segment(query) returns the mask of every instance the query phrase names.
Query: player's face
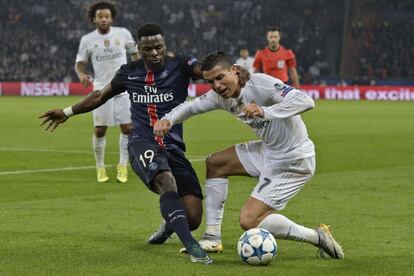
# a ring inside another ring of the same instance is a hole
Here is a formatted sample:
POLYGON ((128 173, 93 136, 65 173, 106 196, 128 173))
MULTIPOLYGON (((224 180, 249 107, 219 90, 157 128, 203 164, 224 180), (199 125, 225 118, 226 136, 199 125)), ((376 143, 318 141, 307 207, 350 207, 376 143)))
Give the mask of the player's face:
POLYGON ((98 29, 101 33, 105 33, 108 32, 109 29, 112 24, 112 17, 110 9, 98 9, 95 14, 94 21, 98 29))
POLYGON ((140 54, 144 62, 148 68, 155 72, 157 72, 161 70, 163 66, 165 61, 166 51, 166 46, 164 38, 160 35, 156 35, 154 36, 142 37, 139 46, 140 54))
POLYGON ((279 31, 271 31, 267 32, 267 38, 268 44, 270 48, 274 49, 278 47, 280 43, 280 35, 279 31))
POLYGON ((240 52, 240 56, 243 58, 247 58, 249 55, 249 51, 246 49, 241 49, 240 52))
POLYGON ((238 68, 233 65, 229 68, 225 68, 221 65, 217 65, 210 70, 203 71, 203 75, 204 79, 216 93, 225 98, 232 98, 230 97, 236 98, 240 93, 240 87, 238 83, 238 68))

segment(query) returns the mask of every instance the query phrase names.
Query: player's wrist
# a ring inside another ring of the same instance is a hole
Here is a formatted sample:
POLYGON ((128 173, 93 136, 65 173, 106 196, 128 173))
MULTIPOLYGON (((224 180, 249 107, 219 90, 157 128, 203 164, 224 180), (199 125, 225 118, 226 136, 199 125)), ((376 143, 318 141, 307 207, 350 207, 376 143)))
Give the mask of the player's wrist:
POLYGON ((74 115, 74 113, 72 107, 73 106, 68 106, 70 107, 67 107, 63 109, 63 114, 64 112, 65 116, 69 118, 70 117, 74 115))

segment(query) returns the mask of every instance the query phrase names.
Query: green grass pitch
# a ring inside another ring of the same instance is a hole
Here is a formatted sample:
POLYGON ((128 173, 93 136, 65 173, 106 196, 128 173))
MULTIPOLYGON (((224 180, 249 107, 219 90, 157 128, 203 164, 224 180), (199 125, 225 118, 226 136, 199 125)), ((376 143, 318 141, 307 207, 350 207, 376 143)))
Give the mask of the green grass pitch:
MULTIPOLYGON (((178 253, 181 245, 178 239, 173 239, 160 246, 149 246, 145 242, 149 235, 158 227, 160 220, 157 196, 148 191, 132 172, 128 184, 115 183, 115 168, 118 158, 118 131, 115 127, 108 130, 106 163, 111 181, 106 184, 96 184, 94 162, 91 150, 92 122, 90 114, 73 117, 53 133, 43 131, 37 118, 43 111, 57 107, 65 107, 77 101, 78 97, 0 97, 0 275, 334 275, 414 275, 414 108, 412 102, 318 101, 315 109, 303 115, 311 138, 316 143, 317 157, 317 171, 315 176, 289 204, 282 213, 298 223, 312 227, 322 222, 332 225, 334 236, 344 246, 345 260, 320 260, 315 257, 315 248, 311 245, 279 240, 278 258, 268 267, 251 267, 240 262, 236 250, 236 243, 242 231, 238 223, 239 211, 255 184, 254 178, 231 177, 223 224, 224 253, 212 255, 216 263, 209 266, 191 263, 187 257, 178 253)), ((193 118, 185 123, 186 151, 203 183, 205 171, 203 159, 207 154, 233 144, 255 138, 252 131, 226 113, 218 111, 193 118)), ((204 224, 193 234, 199 239, 204 228, 204 224)))

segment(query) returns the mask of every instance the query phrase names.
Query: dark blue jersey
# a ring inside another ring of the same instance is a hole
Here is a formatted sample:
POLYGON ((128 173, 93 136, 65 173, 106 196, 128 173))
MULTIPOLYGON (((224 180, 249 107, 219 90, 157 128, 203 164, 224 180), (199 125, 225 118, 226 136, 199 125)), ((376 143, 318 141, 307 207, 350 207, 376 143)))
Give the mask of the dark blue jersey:
POLYGON ((162 70, 156 73, 146 68, 143 60, 132 62, 121 66, 111 82, 111 85, 114 92, 119 92, 128 91, 131 103, 131 108, 132 132, 129 139, 133 140, 139 137, 143 137, 153 141, 156 140, 159 144, 167 149, 179 148, 185 151, 185 145, 183 139, 183 128, 182 124, 174 125, 168 133, 163 139, 155 136, 153 132, 153 127, 155 123, 174 108, 185 101, 188 93, 188 87, 193 70, 197 63, 196 59, 190 56, 178 56, 174 57, 166 57, 165 63, 162 70))

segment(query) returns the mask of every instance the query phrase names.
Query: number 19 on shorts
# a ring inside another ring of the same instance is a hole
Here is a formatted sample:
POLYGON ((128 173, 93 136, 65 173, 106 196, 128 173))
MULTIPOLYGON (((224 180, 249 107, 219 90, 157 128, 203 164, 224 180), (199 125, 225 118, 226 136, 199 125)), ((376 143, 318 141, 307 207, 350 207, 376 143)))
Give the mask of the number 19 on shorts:
POLYGON ((139 156, 139 159, 142 163, 144 167, 147 167, 148 164, 152 163, 154 156, 154 151, 152 150, 146 150, 144 153, 139 156))

